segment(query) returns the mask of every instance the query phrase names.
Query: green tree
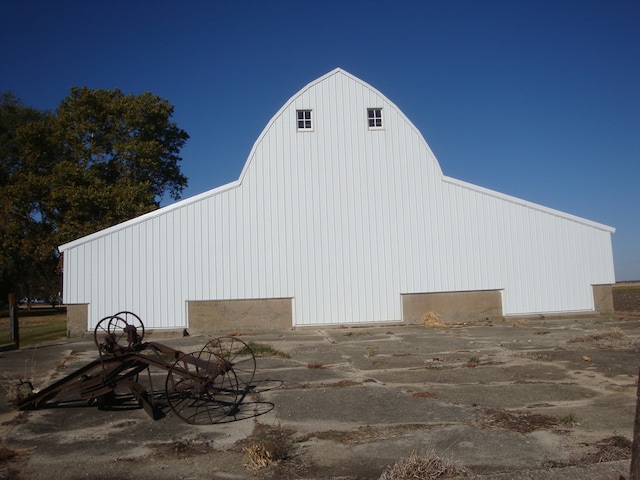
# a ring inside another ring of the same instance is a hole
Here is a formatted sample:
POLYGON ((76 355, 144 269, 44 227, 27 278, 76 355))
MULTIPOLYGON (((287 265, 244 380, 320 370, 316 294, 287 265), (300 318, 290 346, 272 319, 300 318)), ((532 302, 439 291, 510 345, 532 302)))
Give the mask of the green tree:
POLYGON ((31 298, 39 294, 39 287, 53 281, 57 258, 55 252, 40 243, 42 239, 51 235, 50 226, 37 221, 33 214, 37 200, 28 196, 29 187, 26 183, 28 176, 24 173, 25 163, 21 154, 22 149, 19 140, 19 131, 29 125, 40 122, 47 116, 44 112, 25 106, 12 92, 0 94, 0 213, 2 220, 0 224, 0 306, 7 301, 7 292, 12 291, 20 296, 27 296, 31 298))
POLYGON ((2 213, 13 215, 10 229, 0 230, 0 241, 11 246, 1 255, 0 286, 18 282, 15 276, 3 273, 4 267, 11 267, 21 279, 39 279, 36 266, 50 272, 51 259, 56 259, 58 245, 154 210, 166 195, 178 200, 188 181, 179 168, 179 153, 188 138, 187 133, 172 122, 173 108, 166 100, 147 92, 139 95, 125 94, 118 90, 96 90, 74 87, 54 112, 41 112, 24 106, 11 94, 3 94, 0 109, 0 198, 2 213))
POLYGON ((22 131, 21 143, 27 148, 25 158, 28 163, 27 170, 33 174, 32 184, 41 202, 38 207, 43 220, 54 227, 57 242, 62 243, 157 209, 166 193, 177 200, 188 181, 179 168, 179 153, 189 136, 170 120, 174 109, 168 102, 148 92, 138 95, 125 95, 119 90, 93 90, 86 88, 72 88, 69 96, 63 100, 55 112, 43 121, 31 124, 22 131))

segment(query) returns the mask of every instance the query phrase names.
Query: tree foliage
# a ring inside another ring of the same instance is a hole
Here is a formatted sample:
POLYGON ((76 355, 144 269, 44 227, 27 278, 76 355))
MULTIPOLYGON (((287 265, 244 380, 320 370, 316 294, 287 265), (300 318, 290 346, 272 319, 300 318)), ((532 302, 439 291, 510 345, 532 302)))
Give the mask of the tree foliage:
POLYGON ((29 198, 26 182, 25 165, 19 140, 19 133, 21 129, 41 121, 45 118, 45 114, 22 104, 19 99, 9 92, 0 96, 0 213, 2 217, 0 224, 0 297, 0 305, 5 302, 9 291, 30 293, 29 285, 41 285, 46 282, 44 272, 55 270, 56 258, 48 249, 39 242, 50 235, 49 226, 37 221, 33 214, 36 203, 36 198, 29 198))
POLYGON ((178 200, 188 181, 179 168, 179 153, 188 138, 188 134, 172 122, 173 108, 168 102, 148 92, 139 95, 125 94, 118 90, 96 90, 74 87, 54 112, 45 112, 25 106, 11 92, 0 96, 0 211, 6 220, 0 230, 0 286, 3 300, 9 287, 21 295, 33 295, 31 284, 42 284, 47 276, 53 276, 58 255, 56 246, 156 209, 166 195, 178 200))

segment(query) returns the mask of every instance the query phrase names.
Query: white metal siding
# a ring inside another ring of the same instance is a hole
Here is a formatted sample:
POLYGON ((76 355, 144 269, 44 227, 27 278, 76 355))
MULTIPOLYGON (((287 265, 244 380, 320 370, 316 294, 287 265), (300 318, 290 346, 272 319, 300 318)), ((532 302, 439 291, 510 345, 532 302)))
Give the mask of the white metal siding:
POLYGON ((185 301, 215 299, 293 298, 294 323, 304 325, 401 320, 401 294, 410 293, 502 289, 506 314, 593 309, 592 284, 614 282, 610 235, 613 229, 442 176, 439 164, 421 134, 393 103, 367 84, 338 69, 303 88, 282 107, 256 141, 238 181, 63 246, 65 254, 65 302, 90 304, 90 323, 124 308, 138 312, 150 328, 186 327, 185 301), (296 132, 296 109, 313 110, 313 132, 296 132), (368 131, 366 108, 382 108, 384 129, 368 131))
POLYGON ((457 244, 458 251, 463 259, 464 273, 468 278, 474 278, 473 284, 455 282, 452 289, 460 290, 496 288, 503 289, 504 310, 506 314, 594 310, 592 284, 614 283, 613 261, 610 238, 611 231, 562 214, 492 192, 472 191, 473 186, 447 182, 450 190, 450 204, 454 209, 466 196, 464 192, 470 192, 473 197, 466 212, 457 209, 452 216, 453 223, 459 226, 473 226, 464 233, 466 240, 457 244), (463 257, 470 246, 473 250, 463 257), (482 216, 484 222, 476 222, 482 216))

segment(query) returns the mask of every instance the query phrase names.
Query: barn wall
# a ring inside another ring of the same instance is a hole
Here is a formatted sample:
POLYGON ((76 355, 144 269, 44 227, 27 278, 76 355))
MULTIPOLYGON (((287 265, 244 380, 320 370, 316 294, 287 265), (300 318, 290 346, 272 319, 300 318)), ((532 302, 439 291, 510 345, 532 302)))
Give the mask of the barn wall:
MULTIPOLYGON (((267 171, 283 171, 282 198, 285 198, 286 238, 292 242, 290 252, 290 273, 295 289, 294 317, 296 325, 360 323, 364 321, 397 321, 401 318, 400 289, 408 258, 405 240, 417 245, 416 239, 401 234, 418 214, 411 198, 416 190, 435 191, 441 176, 438 164, 420 135, 400 112, 383 97, 366 86, 345 75, 333 75, 321 83, 303 91, 285 110, 281 111, 262 140, 258 142, 249 166, 260 165, 267 171), (314 132, 296 132, 294 128, 296 109, 312 109, 315 116, 314 132), (385 131, 368 131, 366 120, 367 107, 382 108, 385 116, 385 131), (269 147, 273 141, 284 146, 283 155, 269 147)), ((265 190, 270 188, 253 168, 248 168, 243 187, 265 190)))
POLYGON ((444 183, 448 193, 449 221, 446 227, 453 247, 447 271, 450 282, 446 291, 461 291, 475 289, 503 289, 504 315, 569 311, 594 311, 594 299, 592 285, 614 283, 613 258, 611 247, 611 230, 604 226, 452 179, 446 179, 444 183))
POLYGON ((88 304, 88 327, 92 329, 100 318, 122 310, 137 312, 149 328, 168 329, 187 327, 189 301, 293 298, 291 317, 294 326, 399 321, 403 317, 402 295, 416 293, 491 290, 502 290, 504 314, 594 309, 592 284, 614 283, 610 234, 613 229, 442 176, 439 164, 421 134, 395 105, 374 88, 338 69, 303 88, 275 114, 254 145, 238 181, 65 245, 64 294, 66 303, 88 304), (312 109, 315 129, 311 132, 296 132, 296 109, 312 109), (382 108, 385 129, 373 131, 367 129, 366 108, 382 108))

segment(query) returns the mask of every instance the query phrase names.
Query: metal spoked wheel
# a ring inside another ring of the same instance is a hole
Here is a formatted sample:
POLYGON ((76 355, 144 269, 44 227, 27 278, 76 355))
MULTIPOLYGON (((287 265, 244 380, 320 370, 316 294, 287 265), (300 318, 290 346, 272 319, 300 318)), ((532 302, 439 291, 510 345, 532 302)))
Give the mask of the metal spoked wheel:
POLYGON ((120 311, 112 316, 118 317, 125 320, 128 325, 134 325, 138 330, 141 342, 144 336, 144 325, 140 317, 136 314, 132 312, 128 311, 120 311))
POLYGON ((111 354, 116 353, 117 348, 129 350, 136 345, 140 344, 144 336, 144 325, 138 316, 129 312, 121 312, 115 315, 103 318, 97 325, 94 331, 94 340, 98 349, 101 354, 106 353, 111 354))
POLYGON ((230 363, 241 387, 245 394, 253 387, 252 384, 256 369, 256 362, 254 354, 250 346, 245 342, 235 337, 219 337, 209 342, 203 347, 202 352, 210 352, 230 363))
POLYGON ((204 350, 185 355, 174 363, 168 373, 166 381, 166 392, 168 404, 174 413, 188 423, 201 425, 227 422, 235 419, 235 415, 238 409, 238 404, 243 396, 239 383, 233 368, 229 362, 212 352, 204 350))

